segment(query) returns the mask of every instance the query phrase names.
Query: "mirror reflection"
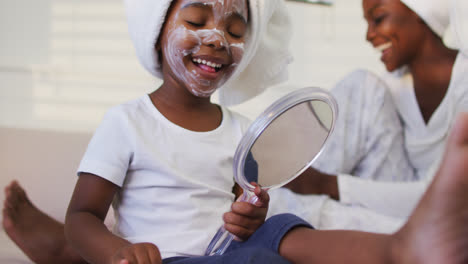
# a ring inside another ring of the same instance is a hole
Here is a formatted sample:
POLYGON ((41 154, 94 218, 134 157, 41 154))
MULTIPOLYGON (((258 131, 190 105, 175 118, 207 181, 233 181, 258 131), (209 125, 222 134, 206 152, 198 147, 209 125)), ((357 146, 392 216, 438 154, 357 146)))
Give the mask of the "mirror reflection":
MULTIPOLYGON (((243 190, 240 200, 253 203, 257 200, 252 183, 256 183, 266 190, 283 186, 306 170, 319 155, 328 137, 333 130, 337 113, 336 100, 327 92, 319 88, 308 87, 293 92, 276 101, 261 114, 251 125, 241 140, 234 156, 234 176, 236 181, 243 190)), ((223 226, 215 234, 204 255, 222 255, 235 237, 225 230, 223 226)))
POLYGON ((320 100, 310 100, 296 104, 273 120, 263 132, 259 135, 246 156, 244 164, 244 177, 249 182, 256 182, 265 188, 269 188, 284 184, 302 172, 314 159, 320 151, 328 136, 333 122, 333 113, 329 104, 320 100))

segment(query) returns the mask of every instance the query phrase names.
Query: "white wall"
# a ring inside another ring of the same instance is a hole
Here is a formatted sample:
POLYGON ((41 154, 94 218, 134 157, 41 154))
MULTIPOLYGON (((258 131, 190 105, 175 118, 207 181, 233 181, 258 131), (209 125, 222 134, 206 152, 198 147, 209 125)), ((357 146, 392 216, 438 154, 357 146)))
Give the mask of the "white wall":
POLYGON ((383 69, 378 59, 378 55, 365 40, 366 24, 362 14, 361 5, 361 0, 336 0, 333 7, 328 7, 289 2, 288 6, 291 13, 295 29, 292 45, 294 55, 296 59, 291 68, 291 80, 302 85, 316 85, 328 87, 334 83, 346 73, 358 67, 378 70, 383 69))
POLYGON ((306 4, 298 2, 287 2, 294 27, 291 49, 295 60, 289 68, 290 80, 285 84, 273 88, 256 98, 239 106, 234 107, 235 110, 250 116, 256 116, 273 101, 293 89, 308 86, 316 86, 328 89, 348 73, 358 68, 363 68, 374 71, 378 74, 384 71, 384 67, 380 62, 378 53, 366 42, 365 37, 367 26, 362 13, 361 0, 334 0, 335 4, 331 7, 319 5, 306 4))
MULTIPOLYGON (((0 5, 0 126, 80 131, 93 131, 106 110, 111 106, 153 90, 159 83, 143 70, 136 60, 132 46, 128 38, 122 1, 118 0, 19 0, 11 1, 1 0, 0 5)), ((296 59, 290 68, 290 80, 287 86, 282 86, 282 92, 287 91, 283 87, 317 86, 328 87, 349 71, 358 67, 377 70, 381 67, 376 55, 364 41, 365 24, 362 18, 360 0, 337 0, 333 7, 329 7, 293 2, 287 2, 296 28, 292 40, 292 51, 296 59)), ((267 93, 259 98, 263 104, 248 103, 236 108, 252 117, 275 98, 267 93)))

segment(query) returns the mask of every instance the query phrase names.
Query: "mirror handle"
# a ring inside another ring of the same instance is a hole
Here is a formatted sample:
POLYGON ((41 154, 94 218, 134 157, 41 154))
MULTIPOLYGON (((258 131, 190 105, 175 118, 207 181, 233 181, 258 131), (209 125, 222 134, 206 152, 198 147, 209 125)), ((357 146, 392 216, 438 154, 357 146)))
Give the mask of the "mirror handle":
POLYGON ((205 252, 205 256, 209 256, 220 255, 224 254, 224 253, 231 243, 234 238, 234 235, 227 231, 224 227, 224 225, 222 225, 218 230, 217 232, 211 241, 205 252))
MULTIPOLYGON (((231 243, 235 236, 225 229, 223 224, 217 232, 211 241, 205 252, 205 256, 222 255, 227 249, 231 243)), ((242 202, 248 202, 254 205, 258 201, 258 197, 250 190, 244 189, 239 201, 242 202)))

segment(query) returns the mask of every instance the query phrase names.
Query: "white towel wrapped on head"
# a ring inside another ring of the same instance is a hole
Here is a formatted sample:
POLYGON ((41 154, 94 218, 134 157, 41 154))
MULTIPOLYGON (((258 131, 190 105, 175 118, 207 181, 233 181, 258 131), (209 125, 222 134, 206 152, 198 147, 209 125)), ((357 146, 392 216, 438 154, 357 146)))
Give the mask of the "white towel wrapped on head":
POLYGON ((124 0, 129 32, 130 36, 136 51, 136 54, 143 67, 153 75, 159 78, 162 78, 161 64, 159 66, 159 59, 155 50, 155 44, 159 37, 160 32, 164 23, 167 12, 171 4, 172 0, 124 0))
POLYGON ((288 76, 287 65, 292 62, 292 56, 290 53, 290 40, 292 36, 292 25, 285 5, 283 0, 249 0, 250 4, 250 27, 252 31, 251 37, 247 41, 244 56, 236 72, 233 76, 219 91, 219 98, 221 103, 227 105, 232 105, 241 103, 261 93, 268 87, 287 80, 288 76))
MULTIPOLYGON (((287 66, 292 60, 289 50, 289 46, 292 30, 290 20, 283 0, 249 0, 249 35, 246 39, 245 49, 243 58, 233 75, 219 90, 219 99, 221 104, 228 105, 238 104, 257 95, 270 86, 286 80, 287 76, 287 66)), ((138 59, 145 69, 158 78, 162 78, 161 66, 154 46, 157 41, 168 10, 173 0, 124 0, 128 23, 129 32, 135 48, 138 59)))
POLYGON ((425 22, 438 36, 443 37, 448 27, 450 22, 449 13, 449 0, 401 0, 401 2, 407 6, 421 18, 425 21, 425 22))

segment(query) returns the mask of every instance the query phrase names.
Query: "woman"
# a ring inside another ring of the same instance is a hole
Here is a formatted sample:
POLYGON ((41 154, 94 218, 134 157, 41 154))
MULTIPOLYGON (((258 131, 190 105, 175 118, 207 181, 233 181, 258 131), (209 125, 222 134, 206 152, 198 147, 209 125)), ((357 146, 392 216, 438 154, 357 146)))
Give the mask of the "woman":
MULTIPOLYGON (((389 232, 395 230, 411 212, 434 175, 439 164, 449 131, 458 112, 468 112, 468 56, 446 46, 442 38, 449 24, 449 2, 441 0, 363 0, 363 9, 368 28, 366 37, 373 47, 382 52, 381 59, 388 72, 382 78, 388 87, 403 125, 404 147, 414 171, 416 182, 390 182, 374 181, 378 175, 365 179, 342 174, 332 175, 310 170, 314 177, 302 177, 287 187, 296 192, 326 194, 342 203, 326 202, 321 209, 321 228, 353 228, 389 232), (369 217, 376 217, 373 212, 394 218, 381 218, 395 223, 381 228, 370 223, 369 217), (351 209, 343 204, 359 205, 370 210, 366 212, 361 209, 351 209)), ((345 119, 360 119, 356 115, 362 108, 352 111, 341 111, 345 119)), ((330 161, 335 153, 329 150, 321 156, 330 161)), ((340 104, 340 109, 347 109, 350 103, 345 100, 343 108, 340 104)), ((364 105, 372 97, 364 97, 364 105)), ((318 165, 317 169, 327 172, 318 165)), ((340 98, 342 90, 336 95, 340 98)))

